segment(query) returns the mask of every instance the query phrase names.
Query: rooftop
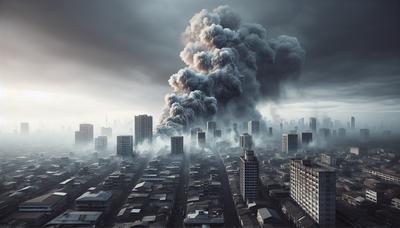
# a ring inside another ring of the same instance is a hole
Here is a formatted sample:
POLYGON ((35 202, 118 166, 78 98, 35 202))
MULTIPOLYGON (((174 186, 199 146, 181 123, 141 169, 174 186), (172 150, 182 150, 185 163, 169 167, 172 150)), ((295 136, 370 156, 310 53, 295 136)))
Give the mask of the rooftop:
POLYGON ((79 197, 76 201, 107 201, 112 197, 112 193, 108 191, 100 191, 95 193, 93 192, 86 192, 79 197))
POLYGON ((85 211, 66 211, 54 219, 50 221, 47 225, 66 224, 85 225, 95 223, 100 217, 102 213, 103 212, 85 211))

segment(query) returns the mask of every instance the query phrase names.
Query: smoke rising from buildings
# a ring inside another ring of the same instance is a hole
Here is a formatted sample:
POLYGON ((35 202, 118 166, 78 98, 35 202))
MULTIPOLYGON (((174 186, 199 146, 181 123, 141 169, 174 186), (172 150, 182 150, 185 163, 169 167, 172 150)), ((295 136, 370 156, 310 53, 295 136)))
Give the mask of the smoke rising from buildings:
POLYGON ((305 53, 296 38, 282 35, 276 38, 270 38, 265 28, 258 24, 250 24, 242 23, 240 16, 228 6, 221 6, 211 11, 205 9, 194 15, 184 33, 186 45, 179 55, 187 66, 171 76, 168 83, 173 88, 173 92, 165 96, 166 106, 158 128, 158 133, 172 134, 183 130, 188 126, 211 119, 217 119, 221 121, 257 119, 261 117, 260 113, 256 110, 257 103, 262 100, 275 99, 279 97, 281 84, 285 81, 295 79, 299 76, 305 53))

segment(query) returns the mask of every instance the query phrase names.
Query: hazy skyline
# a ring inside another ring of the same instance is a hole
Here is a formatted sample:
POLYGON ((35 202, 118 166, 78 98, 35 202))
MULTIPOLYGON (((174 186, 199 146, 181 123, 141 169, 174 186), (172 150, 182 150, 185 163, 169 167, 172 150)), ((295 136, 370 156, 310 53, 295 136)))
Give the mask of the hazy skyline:
POLYGON ((365 120, 378 117, 398 123, 397 115, 400 111, 400 30, 399 1, 312 1, 305 4, 301 1, 252 1, 248 2, 234 1, 108 1, 85 2, 70 1, 0 1, 0 119, 0 125, 13 126, 19 122, 27 121, 35 123, 64 125, 82 121, 100 122, 107 118, 132 118, 134 114, 147 113, 154 115, 158 120, 164 105, 164 95, 171 91, 167 81, 171 75, 184 65, 178 55, 183 48, 182 35, 191 17, 203 8, 210 9, 227 4, 241 15, 243 21, 258 23, 265 27, 272 37, 279 35, 295 36, 306 51, 306 60, 299 81, 287 86, 277 104, 260 103, 258 107, 262 114, 271 118, 270 106, 283 118, 316 115, 347 119, 349 115, 356 115, 365 120))

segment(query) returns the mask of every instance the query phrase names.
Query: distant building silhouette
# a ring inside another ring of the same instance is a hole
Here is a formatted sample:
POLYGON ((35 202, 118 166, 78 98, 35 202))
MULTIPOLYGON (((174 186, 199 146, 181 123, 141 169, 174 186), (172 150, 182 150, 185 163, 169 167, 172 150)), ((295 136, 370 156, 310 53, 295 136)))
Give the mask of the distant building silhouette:
POLYGON ((135 132, 134 130, 135 136, 135 145, 137 145, 147 140, 147 141, 151 142, 152 141, 153 131, 153 120, 152 116, 148 115, 139 115, 135 116, 134 126, 135 132))
POLYGON ((133 155, 133 136, 129 135, 120 135, 122 136, 117 136, 117 155, 120 156, 124 157, 128 157, 133 155))
POLYGON ((171 138, 171 154, 183 154, 184 152, 184 137, 182 136, 174 136, 172 137, 171 138))
POLYGON ((79 131, 76 131, 75 134, 75 144, 79 145, 83 145, 88 144, 93 142, 93 138, 94 136, 93 131, 94 128, 92 124, 80 124, 79 129, 79 131))

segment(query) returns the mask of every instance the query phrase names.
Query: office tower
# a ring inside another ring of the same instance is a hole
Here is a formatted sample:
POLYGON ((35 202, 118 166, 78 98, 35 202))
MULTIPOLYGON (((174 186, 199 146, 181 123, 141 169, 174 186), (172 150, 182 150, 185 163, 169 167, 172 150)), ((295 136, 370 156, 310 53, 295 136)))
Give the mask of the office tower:
POLYGON ((339 128, 338 131, 338 136, 341 137, 345 137, 346 135, 346 129, 344 128, 339 128))
POLYGON ((368 139, 369 139, 370 133, 369 129, 360 129, 360 135, 361 139, 365 140, 368 139))
POLYGON ((75 134, 75 144, 81 145, 88 144, 93 142, 93 125, 91 124, 80 124, 79 129, 79 131, 76 131, 75 134))
POLYGON ((134 128, 135 130, 135 145, 137 145, 145 141, 152 142, 152 140, 153 130, 152 132, 153 127, 152 116, 148 115, 136 115, 135 118, 134 124, 135 124, 134 128))
POLYGON ((240 192, 245 202, 249 201, 250 202, 254 201, 257 197, 258 186, 259 172, 259 164, 257 159, 252 150, 245 150, 244 154, 241 155, 240 160, 240 192))
POLYGON ((110 127, 101 127, 101 135, 104 136, 111 137, 112 135, 112 128, 110 127))
POLYGON ((288 154, 297 152, 298 146, 298 135, 296 134, 290 133, 292 134, 283 134, 282 137, 282 153, 284 154, 288 154))
POLYGON ((213 137, 214 135, 214 131, 216 130, 217 126, 216 122, 214 121, 208 121, 207 124, 207 134, 209 137, 213 137))
POLYGON ((273 135, 273 129, 274 128, 270 127, 268 129, 268 136, 272 137, 273 135))
POLYGON ((197 127, 198 128, 192 128, 191 131, 191 143, 194 144, 192 143, 196 142, 197 138, 197 134, 198 132, 202 132, 202 129, 197 127))
POLYGON ((120 135, 122 136, 117 136, 117 154, 118 156, 127 157, 133 155, 133 136, 129 135, 120 135))
POLYGON ((330 129, 326 128, 323 128, 319 129, 319 135, 321 139, 327 140, 331 135, 330 129))
POLYGON ((244 133, 244 134, 240 136, 240 147, 243 151, 246 150, 251 150, 252 148, 252 136, 250 134, 246 133, 244 133))
POLYGON ((254 137, 258 136, 260 132, 260 122, 256 120, 253 120, 248 122, 248 133, 254 137))
POLYGON ((355 118, 353 115, 351 118, 351 129, 355 129, 355 118))
POLYGON ((310 132, 302 132, 300 135, 301 144, 306 145, 310 144, 312 142, 313 138, 312 133, 310 132))
POLYGON ((290 197, 321 227, 335 227, 335 206, 336 184, 336 175, 333 169, 316 165, 307 160, 296 160, 294 159, 290 161, 290 197))
POLYGON ((304 121, 305 123, 304 118, 300 118, 298 121, 298 126, 302 129, 303 129, 305 125, 304 123, 304 121))
POLYGON ((29 134, 29 123, 27 122, 23 122, 21 123, 20 124, 20 134, 26 135, 29 134))
POLYGON ((248 133, 248 122, 243 122, 242 125, 242 133, 248 133))
POLYGON ((197 132, 197 142, 199 147, 204 147, 206 144, 206 136, 205 132, 197 132))
POLYGON ((310 121, 309 124, 310 129, 315 135, 317 128, 317 119, 315 117, 311 117, 309 121, 310 121))
POLYGON ((171 154, 183 154, 184 152, 184 137, 182 136, 174 136, 172 137, 171 138, 171 154))
POLYGON ((95 150, 98 151, 103 151, 107 149, 107 144, 108 140, 107 136, 99 136, 95 138, 95 150))
POLYGON ((214 132, 214 138, 221 138, 222 136, 222 130, 218 129, 217 128, 214 132))

